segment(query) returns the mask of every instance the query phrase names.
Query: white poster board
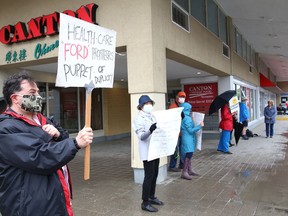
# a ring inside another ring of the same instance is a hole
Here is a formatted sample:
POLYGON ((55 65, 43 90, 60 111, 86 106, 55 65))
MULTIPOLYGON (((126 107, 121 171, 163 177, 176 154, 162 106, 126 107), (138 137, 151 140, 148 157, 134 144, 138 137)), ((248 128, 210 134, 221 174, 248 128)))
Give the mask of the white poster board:
POLYGON ((148 153, 148 161, 162 157, 167 156, 173 155, 177 144, 180 130, 181 126, 181 113, 183 109, 181 106, 180 108, 176 108, 165 110, 157 111, 153 112, 153 114, 155 118, 157 123, 157 127, 156 129, 152 134, 149 146, 148 153))
POLYGON ((238 98, 239 97, 236 96, 232 97, 229 101, 229 105, 231 112, 232 113, 236 112, 239 113, 239 103, 238 98))
MULTIPOLYGON (((198 112, 192 112, 192 114, 195 127, 196 126, 200 124, 200 122, 204 121, 205 114, 198 112)), ((196 146, 197 150, 201 151, 202 149, 202 129, 200 129, 200 130, 196 132, 196 146)))
POLYGON ((79 19, 62 13, 60 13, 59 49, 58 52, 58 65, 56 82, 56 86, 67 87, 83 87, 87 84, 93 83, 95 88, 113 88, 115 60, 116 32, 79 19))

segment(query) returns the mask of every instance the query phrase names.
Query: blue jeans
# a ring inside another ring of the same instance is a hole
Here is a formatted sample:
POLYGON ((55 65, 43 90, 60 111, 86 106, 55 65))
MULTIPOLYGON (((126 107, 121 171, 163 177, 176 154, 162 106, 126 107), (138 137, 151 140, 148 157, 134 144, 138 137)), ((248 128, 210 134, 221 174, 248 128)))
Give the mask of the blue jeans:
POLYGON ((216 150, 220 150, 224 152, 228 152, 229 150, 229 143, 230 139, 231 131, 226 130, 222 130, 220 137, 219 143, 218 145, 218 149, 216 150))
POLYGON ((178 158, 180 157, 179 162, 179 168, 182 168, 183 167, 183 163, 185 156, 186 155, 181 155, 181 137, 179 136, 177 144, 175 150, 174 154, 170 156, 170 159, 169 168, 175 168, 177 163, 178 158))
POLYGON ((274 124, 272 123, 266 123, 266 137, 270 137, 268 136, 272 137, 274 134, 274 124))

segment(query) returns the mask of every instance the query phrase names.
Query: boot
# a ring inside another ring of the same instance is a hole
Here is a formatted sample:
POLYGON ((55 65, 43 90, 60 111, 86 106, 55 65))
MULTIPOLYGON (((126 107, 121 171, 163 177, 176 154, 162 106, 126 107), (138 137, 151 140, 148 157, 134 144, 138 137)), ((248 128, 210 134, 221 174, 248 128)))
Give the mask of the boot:
POLYGON ((191 159, 189 159, 188 166, 188 174, 192 176, 199 176, 199 174, 198 174, 194 172, 193 172, 192 168, 191 159))
POLYGON ((192 180, 192 178, 188 173, 188 167, 189 159, 187 158, 185 158, 182 172, 181 177, 182 178, 188 180, 192 180))

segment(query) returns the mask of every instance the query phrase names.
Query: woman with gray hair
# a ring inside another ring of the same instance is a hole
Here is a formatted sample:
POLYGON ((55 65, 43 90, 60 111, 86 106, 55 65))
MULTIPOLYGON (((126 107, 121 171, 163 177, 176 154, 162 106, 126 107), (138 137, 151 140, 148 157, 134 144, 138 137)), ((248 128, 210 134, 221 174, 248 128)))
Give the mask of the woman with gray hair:
POLYGON ((277 112, 275 107, 274 105, 274 101, 272 100, 268 100, 268 104, 264 109, 264 114, 265 118, 264 121, 266 125, 266 137, 267 139, 270 135, 270 138, 272 138, 274 134, 274 126, 276 119, 277 112))

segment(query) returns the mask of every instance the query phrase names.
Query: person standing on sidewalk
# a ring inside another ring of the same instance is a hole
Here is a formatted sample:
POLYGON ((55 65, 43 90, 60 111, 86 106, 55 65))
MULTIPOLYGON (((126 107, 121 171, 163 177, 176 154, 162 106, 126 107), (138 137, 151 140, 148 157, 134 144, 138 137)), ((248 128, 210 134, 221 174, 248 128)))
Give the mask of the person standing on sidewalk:
POLYGON ((139 103, 137 107, 139 111, 138 115, 136 117, 133 122, 133 127, 136 134, 137 134, 140 159, 143 161, 144 171, 144 179, 142 187, 142 201, 141 206, 142 210, 152 212, 156 212, 159 210, 151 204, 158 205, 164 205, 164 203, 158 199, 155 195, 156 187, 156 183, 158 175, 159 167, 159 158, 149 161, 148 160, 148 150, 150 143, 151 136, 154 131, 157 127, 154 116, 151 113, 153 109, 154 104, 155 104, 153 100, 147 95, 142 95, 139 99, 139 103))
POLYGON ((229 144, 230 140, 231 132, 233 129, 233 116, 230 110, 229 103, 226 103, 221 109, 221 120, 219 124, 219 128, 222 129, 221 136, 220 134, 220 139, 218 145, 217 151, 223 152, 225 154, 231 154, 233 153, 229 151, 229 144))
MULTIPOLYGON (((170 156, 170 159, 168 171, 173 172, 181 172, 181 170, 183 167, 183 155, 181 155, 181 131, 180 131, 176 148, 174 154, 170 156), (179 166, 177 167, 176 168, 178 157, 179 159, 179 166)), ((175 102, 170 105, 169 108, 170 109, 174 108, 178 108, 180 105, 181 104, 185 102, 186 94, 184 91, 179 91, 175 99, 175 102)))
POLYGON ((247 97, 243 97, 242 96, 241 101, 239 105, 240 111, 240 122, 243 124, 242 137, 244 140, 248 140, 249 139, 246 133, 247 128, 248 126, 248 122, 250 117, 248 108, 246 102, 247 104, 247 97))
POLYGON ((181 151, 182 151, 181 155, 185 155, 183 168, 181 176, 181 178, 188 180, 192 180, 192 176, 199 176, 199 174, 195 173, 192 169, 191 159, 196 148, 196 137, 195 133, 204 127, 204 124, 202 120, 199 125, 195 126, 190 114, 192 106, 188 103, 186 102, 181 104, 180 103, 180 107, 183 107, 184 118, 183 118, 181 123, 182 141, 182 146, 181 151))
POLYGON ((0 215, 4 216, 21 215, 54 215, 73 216, 73 212, 71 204, 72 193, 71 188, 69 174, 66 164, 73 159, 80 148, 83 148, 92 143, 93 139, 93 132, 91 128, 83 128, 77 135, 75 139, 68 138, 68 133, 57 123, 51 119, 47 118, 40 113, 42 106, 42 98, 39 94, 39 89, 32 77, 25 73, 19 73, 8 78, 3 87, 3 94, 8 107, 0 117, 1 126, 0 133, 0 215))
POLYGON ((266 128, 266 137, 267 139, 270 135, 270 138, 272 138, 274 134, 274 125, 276 121, 276 117, 277 113, 276 109, 274 105, 274 101, 272 100, 268 100, 268 104, 264 109, 264 115, 265 119, 264 120, 266 128))

